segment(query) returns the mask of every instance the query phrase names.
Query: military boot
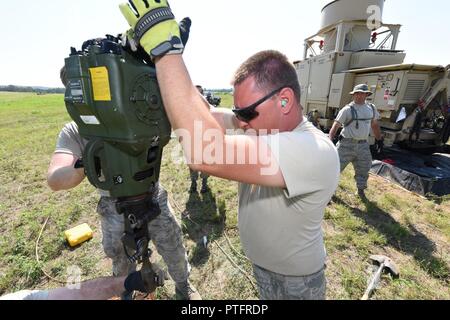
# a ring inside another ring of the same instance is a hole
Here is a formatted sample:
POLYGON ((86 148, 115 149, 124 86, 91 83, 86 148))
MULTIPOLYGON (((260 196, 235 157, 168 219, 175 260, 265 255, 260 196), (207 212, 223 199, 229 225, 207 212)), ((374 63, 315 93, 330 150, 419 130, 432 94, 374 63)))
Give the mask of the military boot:
POLYGON ((365 194, 365 190, 363 189, 358 189, 357 194, 358 197, 363 200, 366 200, 367 198, 365 194))
POLYGON ((184 281, 186 282, 176 283, 175 288, 176 286, 176 296, 177 300, 202 300, 201 296, 200 295, 197 291, 195 287, 188 281, 184 281))

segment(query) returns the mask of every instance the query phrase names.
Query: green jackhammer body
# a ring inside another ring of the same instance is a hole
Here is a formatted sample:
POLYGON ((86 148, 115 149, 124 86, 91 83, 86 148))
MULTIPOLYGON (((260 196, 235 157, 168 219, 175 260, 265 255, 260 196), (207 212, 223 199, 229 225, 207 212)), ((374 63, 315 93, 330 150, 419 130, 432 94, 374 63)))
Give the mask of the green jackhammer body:
POLYGON ((110 197, 117 198, 116 206, 118 213, 124 215, 124 233, 122 239, 126 253, 131 263, 142 263, 141 273, 147 292, 153 292, 157 286, 162 286, 164 281, 163 271, 150 263, 151 252, 148 246, 151 237, 148 233, 148 223, 157 217, 160 212, 159 206, 152 193, 158 191, 154 187, 159 178, 163 147, 170 141, 171 127, 164 110, 157 82, 155 69, 145 57, 122 46, 118 38, 109 35, 104 39, 89 40, 84 43, 81 51, 72 48, 70 56, 65 59, 66 81, 65 103, 68 112, 77 125, 81 136, 88 141, 82 156, 86 175, 92 185, 108 193, 110 197))
POLYGON ((157 82, 155 69, 123 49, 116 38, 110 36, 106 39, 86 41, 82 52, 72 49, 72 53, 65 61, 67 81, 65 100, 67 110, 71 117, 77 124, 81 136, 89 140, 83 154, 83 161, 88 179, 95 187, 109 192, 111 197, 128 197, 146 193, 158 179, 163 148, 170 141, 171 127, 164 110, 157 82))

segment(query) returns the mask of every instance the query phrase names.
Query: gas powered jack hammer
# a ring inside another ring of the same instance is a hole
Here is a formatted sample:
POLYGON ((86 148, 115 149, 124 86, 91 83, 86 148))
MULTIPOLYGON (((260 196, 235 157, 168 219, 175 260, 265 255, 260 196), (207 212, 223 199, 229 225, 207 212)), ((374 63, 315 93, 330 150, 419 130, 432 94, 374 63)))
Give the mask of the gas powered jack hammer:
POLYGON ((141 274, 147 293, 151 293, 164 284, 164 272, 150 261, 151 252, 149 248, 150 236, 146 225, 160 214, 159 206, 152 194, 157 194, 156 185, 158 181, 163 148, 170 141, 171 127, 163 107, 154 66, 141 48, 135 53, 117 37, 107 35, 106 38, 85 41, 80 51, 72 47, 70 56, 65 59, 66 81, 65 103, 68 113, 78 126, 80 135, 88 141, 82 156, 82 160, 85 172, 91 184, 117 199, 116 206, 118 212, 124 215, 124 233, 122 240, 125 250, 130 262, 142 264, 141 274))

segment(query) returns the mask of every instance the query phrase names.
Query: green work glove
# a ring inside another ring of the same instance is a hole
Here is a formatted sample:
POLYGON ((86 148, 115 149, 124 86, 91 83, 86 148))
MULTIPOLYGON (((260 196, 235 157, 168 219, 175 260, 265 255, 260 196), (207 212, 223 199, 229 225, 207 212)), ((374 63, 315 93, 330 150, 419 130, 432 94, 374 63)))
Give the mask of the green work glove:
POLYGON ((120 10, 134 31, 136 41, 140 44, 153 60, 166 54, 182 54, 184 47, 180 35, 180 29, 168 4, 167 0, 129 0, 129 4, 125 3, 120 5, 120 10))

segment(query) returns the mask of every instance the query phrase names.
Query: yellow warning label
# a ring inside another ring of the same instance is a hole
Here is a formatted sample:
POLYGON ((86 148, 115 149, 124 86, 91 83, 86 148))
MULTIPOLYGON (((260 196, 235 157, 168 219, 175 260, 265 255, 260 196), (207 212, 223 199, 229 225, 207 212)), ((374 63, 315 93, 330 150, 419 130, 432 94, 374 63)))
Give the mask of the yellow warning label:
POLYGON ((97 67, 93 68, 89 68, 91 76, 93 89, 94 101, 111 101, 111 97, 109 80, 108 71, 106 67, 97 67))

